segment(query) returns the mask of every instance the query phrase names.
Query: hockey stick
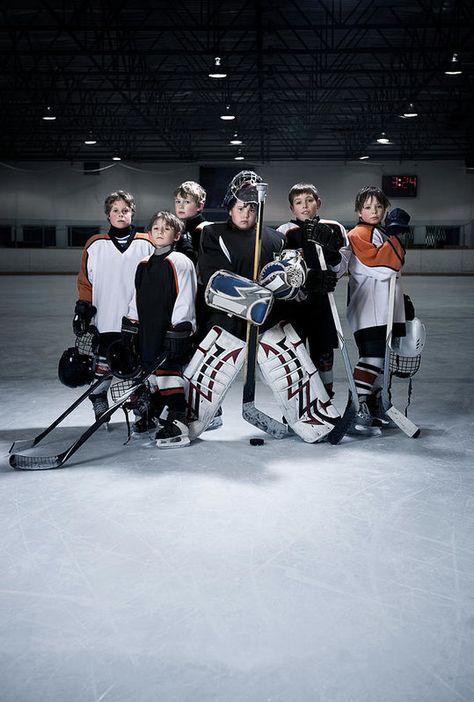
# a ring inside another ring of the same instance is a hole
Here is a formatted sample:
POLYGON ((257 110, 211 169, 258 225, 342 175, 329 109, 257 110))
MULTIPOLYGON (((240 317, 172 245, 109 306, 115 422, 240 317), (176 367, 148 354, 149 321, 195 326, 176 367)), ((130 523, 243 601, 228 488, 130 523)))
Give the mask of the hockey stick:
MULTIPOLYGON (((258 349, 258 327, 248 321, 247 326, 246 349, 246 358, 244 374, 242 416, 246 421, 276 438, 282 438, 288 435, 288 429, 286 425, 271 417, 255 407, 256 361, 258 349)), ((264 204, 267 187, 267 183, 257 183, 258 204, 254 255, 253 276, 252 281, 257 282, 260 262, 261 236, 263 224, 263 216, 264 204)))
POLYGON ((420 434, 420 428, 418 427, 391 403, 389 391, 390 375, 390 368, 389 370, 392 338, 395 299, 396 279, 396 275, 393 273, 389 283, 389 294, 385 351, 382 396, 382 404, 385 412, 400 429, 410 438, 417 438, 420 434))
POLYGON ((13 451, 26 450, 34 447, 38 444, 48 435, 70 414, 87 398, 106 380, 113 375, 107 373, 93 384, 78 398, 55 420, 44 430, 31 440, 18 440, 13 443, 9 451, 10 455, 13 451))
MULTIPOLYGON (((111 391, 116 387, 122 384, 124 386, 114 403, 85 431, 65 450, 59 454, 42 456, 33 456, 16 453, 10 455, 9 462, 12 467, 24 470, 40 470, 61 468, 65 463, 104 423, 109 421, 110 417, 119 409, 122 407, 127 400, 147 379, 154 371, 143 371, 140 375, 130 381, 125 381, 112 386, 111 391)), ((166 357, 164 353, 159 359, 154 370, 162 365, 166 357)))
MULTIPOLYGON (((344 413, 338 422, 328 435, 327 439, 330 444, 338 444, 352 425, 359 408, 358 396, 353 376, 352 368, 348 353, 336 304, 333 293, 329 292, 327 294, 338 338, 338 343, 342 356, 349 386, 347 404, 344 413)), ((314 242, 316 248, 321 270, 326 271, 327 267, 322 248, 317 242, 314 242)))

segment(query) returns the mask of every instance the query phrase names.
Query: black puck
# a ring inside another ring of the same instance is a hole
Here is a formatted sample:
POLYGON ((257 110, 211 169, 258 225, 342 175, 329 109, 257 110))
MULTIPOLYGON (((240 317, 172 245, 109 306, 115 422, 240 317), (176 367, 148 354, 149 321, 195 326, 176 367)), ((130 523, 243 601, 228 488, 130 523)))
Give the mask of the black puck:
POLYGON ((250 445, 255 446, 261 446, 265 444, 264 439, 260 438, 251 438, 249 441, 250 445))

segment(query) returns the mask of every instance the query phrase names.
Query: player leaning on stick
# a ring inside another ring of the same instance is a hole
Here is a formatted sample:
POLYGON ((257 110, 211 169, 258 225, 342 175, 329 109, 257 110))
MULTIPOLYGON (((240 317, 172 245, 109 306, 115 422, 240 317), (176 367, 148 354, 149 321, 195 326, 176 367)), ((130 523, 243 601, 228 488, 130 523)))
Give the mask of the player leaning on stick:
POLYGON ((337 333, 326 293, 334 291, 339 276, 345 272, 348 253, 345 228, 338 221, 319 218, 321 202, 317 188, 311 183, 297 183, 290 188, 288 197, 293 219, 277 228, 285 235, 285 248, 301 250, 308 269, 308 273, 305 285, 306 294, 296 301, 285 302, 282 308, 285 316, 303 341, 307 341, 310 357, 317 369, 330 397, 333 395, 333 374, 334 350, 338 345, 337 333), (322 272, 315 243, 321 245, 328 270, 322 272), (318 237, 318 223, 326 223, 325 236, 323 240, 318 237))
MULTIPOLYGON (((106 196, 104 205, 105 213, 110 225, 108 232, 94 235, 87 241, 83 250, 80 270, 77 278, 78 300, 75 306, 73 325, 73 330, 76 335, 84 334, 93 323, 99 331, 99 344, 97 362, 95 373, 97 379, 107 374, 109 369, 106 357, 108 348, 112 342, 120 338, 122 318, 127 312, 129 302, 134 292, 134 281, 136 268, 139 261, 154 251, 154 246, 146 234, 137 232, 132 222, 136 207, 134 197, 126 191, 118 190, 106 196)), ((109 377, 90 397, 97 418, 108 408, 107 391, 111 381, 109 377)))
POLYGON ((390 202, 382 190, 375 186, 365 186, 356 194, 355 209, 359 222, 348 234, 351 251, 348 268, 350 274, 347 319, 353 331, 360 357, 354 370, 354 379, 358 394, 360 409, 352 433, 372 434, 374 425, 379 426, 384 416, 380 401, 381 383, 384 362, 386 339, 386 330, 390 280, 393 275, 397 275, 395 298, 393 336, 398 337, 405 336, 405 302, 400 282, 400 272, 405 260, 405 249, 397 234, 407 229, 409 216, 404 210, 396 209, 392 213, 403 214, 401 223, 391 217, 387 227, 383 227, 383 221, 390 202))

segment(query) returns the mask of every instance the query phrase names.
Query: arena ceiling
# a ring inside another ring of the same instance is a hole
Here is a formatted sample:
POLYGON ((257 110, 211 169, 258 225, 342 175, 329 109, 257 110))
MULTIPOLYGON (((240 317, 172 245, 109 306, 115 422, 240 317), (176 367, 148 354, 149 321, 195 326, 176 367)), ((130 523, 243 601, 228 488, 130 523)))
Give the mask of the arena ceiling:
POLYGON ((135 162, 230 162, 240 153, 250 163, 302 160, 350 160, 365 156, 388 159, 470 159, 474 154, 474 3, 470 0, 257 0, 234 2, 214 0, 181 0, 177 2, 76 0, 4 0, 0 10, 1 98, 0 121, 0 161, 108 161, 115 155, 135 162), (207 76, 217 57, 228 77, 219 79, 207 76), (463 73, 449 76, 444 72, 455 53, 463 73), (375 140, 384 132, 390 143, 381 145, 375 140), (220 114, 234 113, 234 121, 222 121, 220 114), (47 110, 56 120, 42 120, 47 110), (235 133, 242 144, 230 145, 235 133), (416 117, 403 116, 409 109, 416 117))

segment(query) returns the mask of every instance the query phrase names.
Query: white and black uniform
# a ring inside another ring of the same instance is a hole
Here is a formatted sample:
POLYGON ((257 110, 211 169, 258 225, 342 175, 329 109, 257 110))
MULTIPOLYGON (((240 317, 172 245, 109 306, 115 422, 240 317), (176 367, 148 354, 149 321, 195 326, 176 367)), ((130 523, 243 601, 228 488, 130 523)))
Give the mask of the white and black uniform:
MULTIPOLYGON (((256 229, 244 230, 235 227, 230 219, 226 222, 220 222, 207 225, 202 229, 198 267, 201 284, 205 287, 212 274, 218 270, 227 270, 252 280, 254 265, 254 254, 256 229)), ((228 331, 241 339, 245 339, 247 322, 236 317, 231 317, 223 312, 206 307, 202 328, 199 333, 202 338, 212 326, 217 325, 228 331)), ((273 254, 281 251, 283 244, 283 235, 271 228, 264 226, 261 233, 261 244, 260 267, 273 260, 273 254)))

